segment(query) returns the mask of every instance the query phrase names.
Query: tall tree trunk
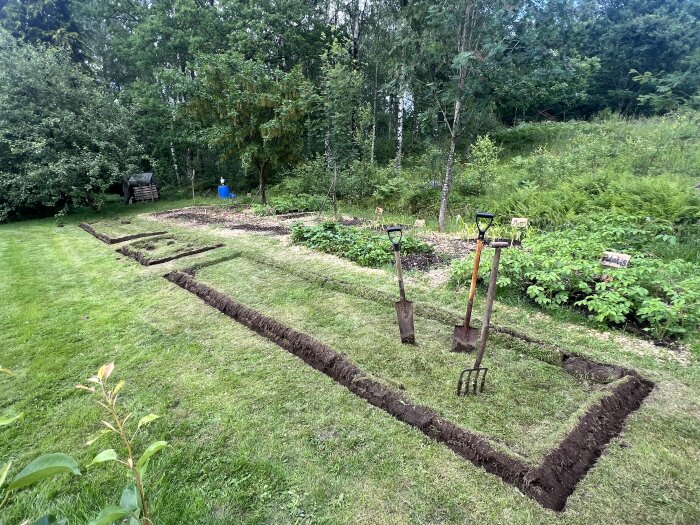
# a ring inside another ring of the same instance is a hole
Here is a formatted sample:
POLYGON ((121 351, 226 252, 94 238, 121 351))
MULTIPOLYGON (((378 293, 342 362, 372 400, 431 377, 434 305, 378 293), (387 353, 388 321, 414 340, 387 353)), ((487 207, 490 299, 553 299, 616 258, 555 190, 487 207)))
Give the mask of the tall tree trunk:
POLYGON ((418 116, 418 106, 415 92, 413 92, 412 106, 413 122, 412 139, 412 143, 415 144, 418 140, 419 135, 420 131, 420 122, 418 116))
MULTIPOLYGON (((175 149, 172 139, 170 141, 170 150, 174 169, 176 177, 177 186, 180 187, 180 176, 175 149)), ((174 132, 174 125, 171 119, 171 137, 174 132)), ((173 118, 174 121, 174 115, 173 118)))
POLYGON ((397 115, 397 134, 396 147, 395 166, 397 170, 401 171, 404 123, 405 100, 404 75, 404 67, 402 64, 400 73, 399 88, 398 110, 397 115))
POLYGON ((373 105, 372 126, 371 149, 371 164, 374 165, 375 161, 376 128, 377 122, 377 108, 378 74, 378 64, 375 64, 375 75, 373 95, 373 105))
POLYGON ((337 208, 337 187, 338 171, 338 167, 336 162, 334 162, 334 172, 332 184, 332 201, 334 213, 334 217, 337 218, 338 211, 337 208))
POLYGON ((445 230, 450 190, 451 189, 454 163, 457 137, 457 133, 459 128, 460 115, 461 111, 461 101, 459 98, 455 103, 453 122, 450 134, 450 146, 448 154, 446 171, 442 189, 439 213, 438 225, 441 232, 445 230))
MULTIPOLYGON (((452 183, 453 169, 455 158, 456 143, 460 129, 460 118, 463 94, 466 81, 467 69, 466 65, 461 65, 460 68, 458 86, 454 108, 454 113, 450 130, 450 147, 448 155, 446 170, 442 189, 438 221, 439 231, 443 232, 445 230, 449 199, 452 183)), ((464 18, 461 25, 458 40, 458 53, 463 53, 467 45, 467 31, 471 29, 469 36, 470 42, 474 30, 473 26, 474 20, 473 5, 468 2, 465 8, 464 18)))
POLYGON ((331 149, 331 135, 330 128, 331 124, 329 119, 328 127, 325 133, 324 138, 324 164, 326 169, 330 169, 331 149))
POLYGON ((193 202, 195 201, 195 171, 192 160, 192 152, 191 148, 187 148, 186 159, 186 166, 189 179, 190 179, 192 196, 193 202))
POLYGON ((171 140, 170 145, 170 149, 172 160, 174 170, 176 177, 177 186, 180 187, 181 182, 180 179, 180 175, 178 166, 176 153, 174 145, 174 144, 171 140))
POLYGON ((267 205, 266 192, 265 176, 264 169, 265 166, 264 163, 258 167, 259 177, 259 192, 261 197, 261 201, 263 205, 267 205))

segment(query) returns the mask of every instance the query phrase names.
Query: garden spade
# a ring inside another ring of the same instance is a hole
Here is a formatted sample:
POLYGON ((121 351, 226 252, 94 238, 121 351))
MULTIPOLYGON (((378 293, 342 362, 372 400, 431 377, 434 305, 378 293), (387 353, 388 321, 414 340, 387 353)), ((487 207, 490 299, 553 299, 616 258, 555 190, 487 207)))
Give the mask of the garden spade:
POLYGON ((465 318, 463 324, 459 325, 455 325, 454 330, 452 352, 468 352, 474 349, 479 338, 479 330, 470 326, 473 304, 476 291, 476 287, 480 262, 480 258, 484 243, 486 232, 492 224, 494 218, 494 214, 485 212, 476 212, 476 223, 479 234, 478 236, 470 287, 468 299, 468 303, 465 318), (484 226, 481 221, 489 220, 484 226))
POLYGON ((474 366, 461 372, 457 386, 457 396, 464 394, 465 396, 469 395, 471 390, 474 395, 477 395, 477 391, 483 391, 488 368, 481 366, 487 342, 491 315, 496 288, 501 249, 508 246, 508 242, 494 242, 490 245, 495 248, 495 250, 487 294, 486 305, 480 333, 479 346, 474 366))
POLYGON ((402 272, 400 248, 402 237, 402 227, 388 227, 387 232, 394 249, 397 273, 400 295, 400 300, 395 303, 400 331, 401 343, 415 344, 415 338, 413 314, 413 306, 412 302, 406 300, 402 272))

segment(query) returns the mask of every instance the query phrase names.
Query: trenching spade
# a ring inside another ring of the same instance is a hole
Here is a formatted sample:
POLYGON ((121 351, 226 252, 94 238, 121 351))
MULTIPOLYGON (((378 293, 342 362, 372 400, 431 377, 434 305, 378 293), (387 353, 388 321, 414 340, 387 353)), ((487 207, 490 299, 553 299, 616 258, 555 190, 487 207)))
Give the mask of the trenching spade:
POLYGON ((402 227, 395 226, 387 228, 387 233, 394 249, 397 273, 400 295, 400 300, 395 303, 399 325, 401 342, 411 344, 415 344, 415 336, 413 314, 413 306, 412 302, 406 300, 402 272, 400 247, 402 238, 402 227))
POLYGON ((480 212, 476 212, 476 223, 479 234, 478 236, 470 287, 466 313, 463 324, 455 325, 454 330, 452 352, 468 352, 474 349, 479 338, 479 330, 470 326, 471 318, 480 262, 480 258, 484 243, 486 232, 492 224, 494 217, 494 213, 480 212), (484 226, 479 220, 489 221, 484 226))
POLYGON ((501 249, 508 246, 509 242, 493 242, 491 245, 495 250, 489 282, 485 309, 482 323, 478 349, 476 359, 473 367, 463 370, 460 375, 457 386, 457 396, 463 395, 468 396, 471 390, 474 395, 477 395, 477 391, 483 391, 488 368, 481 366, 486 346, 490 324, 490 320, 496 288, 501 249))

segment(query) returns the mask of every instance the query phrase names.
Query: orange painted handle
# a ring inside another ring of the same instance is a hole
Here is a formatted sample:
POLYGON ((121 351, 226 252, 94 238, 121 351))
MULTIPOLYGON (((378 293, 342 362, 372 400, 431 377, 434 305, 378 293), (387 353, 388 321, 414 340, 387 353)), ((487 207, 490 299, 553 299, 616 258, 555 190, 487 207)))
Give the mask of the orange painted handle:
POLYGON ((472 275, 469 295, 468 299, 470 302, 473 301, 475 295, 478 273, 480 262, 480 258, 483 246, 483 242, 480 238, 477 242, 477 246, 475 256, 473 271, 472 275))

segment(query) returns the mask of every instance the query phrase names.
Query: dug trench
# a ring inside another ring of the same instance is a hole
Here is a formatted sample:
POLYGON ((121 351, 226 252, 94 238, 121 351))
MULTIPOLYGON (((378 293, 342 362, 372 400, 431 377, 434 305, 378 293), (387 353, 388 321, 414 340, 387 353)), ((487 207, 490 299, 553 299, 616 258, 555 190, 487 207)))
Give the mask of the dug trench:
POLYGON ((140 251, 131 249, 129 246, 124 246, 118 249, 117 252, 133 259, 145 266, 155 265, 164 263, 181 258, 190 256, 206 252, 224 246, 221 242, 217 244, 180 252, 174 254, 163 258, 149 258, 140 251))
MULTIPOLYGON (((611 364, 596 362, 585 357, 576 355, 561 348, 528 335, 510 327, 491 324, 489 328, 496 335, 511 338, 527 344, 521 349, 535 358, 551 364, 561 366, 565 372, 601 383, 606 384, 628 375, 639 375, 636 371, 611 364), (534 352, 529 346, 535 347, 534 352)), ((366 300, 391 306, 395 303, 396 297, 377 289, 359 285, 307 270, 302 270, 287 264, 259 255, 241 251, 237 253, 202 262, 182 270, 194 277, 199 270, 240 257, 262 264, 300 278, 308 282, 366 300)), ((461 318, 459 314, 448 309, 414 301, 414 311, 416 315, 439 322, 451 328, 461 318)), ((474 319, 475 326, 480 326, 480 322, 474 319)))
MULTIPOLYGON (((565 371, 573 375, 582 376, 604 384, 634 372, 615 365, 598 363, 581 356, 577 356, 559 347, 530 336, 511 327, 491 324, 489 329, 498 336, 505 336, 527 344, 522 348, 533 357, 554 365, 562 366, 565 371)), ((201 269, 239 257, 282 271, 319 286, 388 306, 393 306, 396 300, 396 296, 374 288, 360 285, 315 272, 301 269, 285 263, 256 254, 242 251, 223 258, 196 264, 184 271, 194 276, 201 269)), ((449 309, 414 301, 414 312, 418 316, 438 322, 450 327, 461 319, 461 315, 449 309)), ((481 321, 473 320, 474 326, 479 327, 481 321)))
POLYGON ((145 232, 126 235, 118 237, 110 237, 103 233, 98 232, 90 225, 86 223, 80 223, 79 226, 84 230, 107 244, 116 244, 131 240, 147 237, 165 234, 168 233, 165 231, 145 232))
MULTIPOLYGON (((499 451, 486 439, 443 418, 431 408, 413 403, 408 396, 368 377, 365 372, 343 355, 321 342, 247 306, 197 280, 190 273, 174 271, 163 276, 169 281, 195 295, 211 306, 291 353, 315 369, 325 374, 361 398, 445 445, 457 454, 514 486, 546 508, 561 512, 578 483, 593 466, 611 439, 620 433, 627 417, 641 406, 643 401, 655 385, 635 373, 618 367, 621 377, 601 400, 589 408, 560 444, 549 451, 538 466, 532 467, 499 451)), ((573 362, 573 366, 586 368, 584 364, 573 362)))

